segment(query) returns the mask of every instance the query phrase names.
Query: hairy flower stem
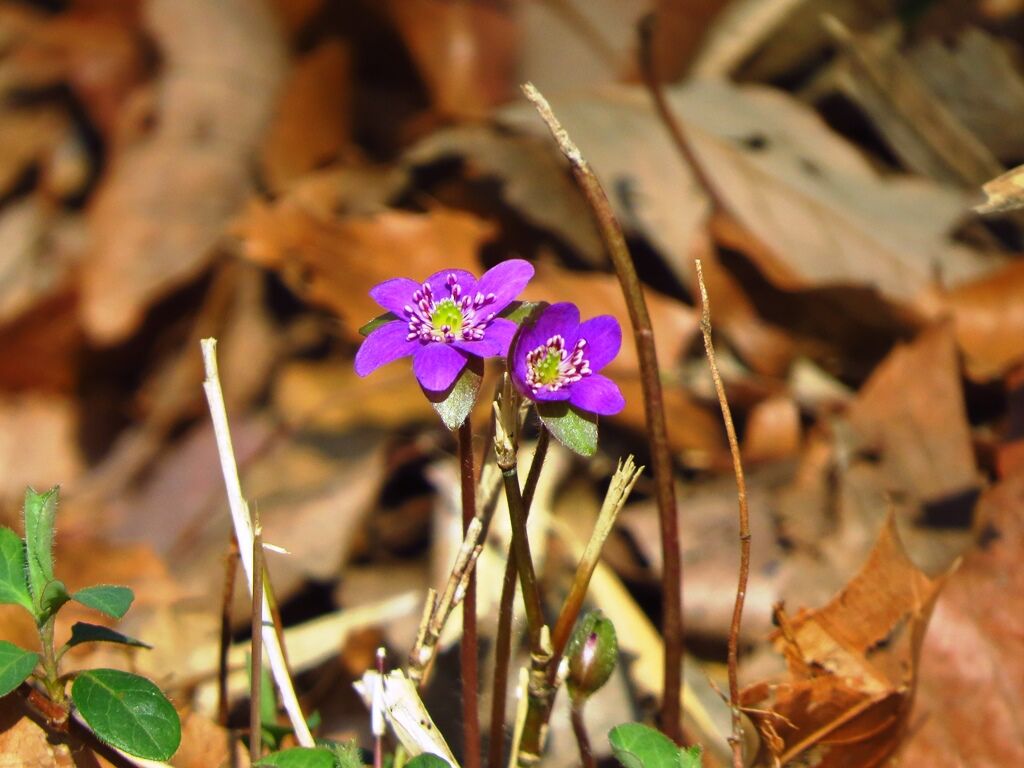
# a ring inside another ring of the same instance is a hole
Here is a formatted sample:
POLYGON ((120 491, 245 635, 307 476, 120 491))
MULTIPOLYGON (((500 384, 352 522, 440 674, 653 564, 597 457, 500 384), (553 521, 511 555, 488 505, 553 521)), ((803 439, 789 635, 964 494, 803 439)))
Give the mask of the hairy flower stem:
POLYGON ((560 124, 543 95, 531 84, 523 85, 524 94, 532 102, 551 131, 561 151, 569 161, 575 179, 588 201, 620 282, 629 313, 639 360, 647 429, 655 479, 663 564, 662 634, 664 642, 663 689, 660 717, 661 729, 677 743, 681 741, 681 687, 683 654, 682 569, 673 470, 668 442, 663 399, 654 342, 654 334, 640 282, 623 234, 602 186, 582 155, 560 124))
POLYGON ((577 703, 573 702, 571 706, 571 721, 574 734, 576 738, 580 754, 581 761, 583 768, 596 768, 596 762, 593 755, 588 734, 583 715, 583 702, 577 703))
POLYGON ((695 263, 702 304, 701 326, 707 358, 721 410, 731 452, 737 488, 740 552, 740 565, 735 603, 728 638, 728 654, 727 659, 730 703, 732 722, 732 734, 729 740, 732 748, 733 768, 744 768, 743 755, 742 726, 739 699, 738 674, 738 644, 750 566, 751 537, 745 480, 735 428, 714 352, 708 295, 703 278, 701 262, 698 258, 695 263))
MULTIPOLYGON (((460 652, 462 691, 464 748, 462 762, 465 768, 480 768, 481 743, 478 702, 478 649, 476 585, 475 566, 468 574, 462 611, 463 631, 460 652)), ((465 536, 476 514, 476 481, 474 467, 471 420, 468 415, 458 431, 461 488, 463 535, 465 536)))
MULTIPOLYGON (((500 768, 503 760, 507 689, 511 652, 515 589, 517 574, 514 556, 510 550, 507 558, 501 591, 495 647, 495 664, 492 691, 492 700, 488 757, 488 768, 500 768)), ((542 424, 522 495, 524 514, 528 519, 533 499, 550 442, 550 434, 542 424)))

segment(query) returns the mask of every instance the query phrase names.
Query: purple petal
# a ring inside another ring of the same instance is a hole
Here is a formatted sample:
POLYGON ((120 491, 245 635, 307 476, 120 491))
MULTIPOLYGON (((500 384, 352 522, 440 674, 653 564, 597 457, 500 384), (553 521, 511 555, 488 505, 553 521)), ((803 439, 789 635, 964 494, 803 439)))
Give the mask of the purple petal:
POLYGON ((617 385, 611 380, 601 374, 594 374, 572 385, 571 390, 570 403, 582 410, 602 415, 613 415, 619 413, 625 406, 625 401, 617 385))
POLYGON ((488 311, 499 312, 515 299, 534 275, 534 267, 528 262, 521 259, 512 259, 500 263, 485 273, 480 279, 475 291, 485 294, 492 293, 496 296, 494 303, 488 306, 488 311))
POLYGON ((579 321, 580 317, 578 308, 574 304, 566 302, 551 305, 542 311, 533 325, 525 328, 518 341, 515 353, 517 357, 523 357, 534 349, 546 343, 549 338, 555 335, 560 335, 564 338, 566 348, 571 349, 575 344, 578 337, 579 321))
POLYGON ((376 329, 365 339, 357 352, 355 359, 355 369, 358 375, 365 376, 372 372, 382 365, 412 354, 416 349, 418 341, 407 341, 408 328, 407 323, 400 321, 392 321, 376 329))
POLYGON ((404 310, 404 305, 414 305, 413 294, 421 285, 408 278, 395 278, 379 284, 370 291, 370 295, 380 306, 402 318, 406 317, 404 310))
POLYGON ((465 354, 445 343, 436 342, 423 345, 416 351, 413 361, 413 368, 415 376, 424 389, 434 392, 443 392, 450 387, 468 363, 468 359, 465 354))
POLYGON ((540 402, 561 401, 570 400, 572 387, 563 387, 555 391, 551 391, 546 387, 542 387, 535 393, 527 387, 523 391, 526 396, 530 399, 540 402))
POLYGON ((486 328, 484 339, 472 341, 456 341, 452 345, 469 354, 484 357, 505 357, 508 353, 509 346, 518 326, 512 321, 502 318, 497 318, 486 328))
POLYGON ((614 359, 620 350, 622 339, 622 331, 617 319, 609 315, 602 315, 583 322, 579 327, 579 338, 586 340, 585 356, 590 365, 592 371, 597 372, 614 359))
POLYGON ((464 295, 477 290, 477 281, 474 275, 467 271, 459 269, 448 269, 434 273, 424 281, 432 287, 435 303, 451 296, 450 289, 447 283, 448 275, 455 275, 464 295))

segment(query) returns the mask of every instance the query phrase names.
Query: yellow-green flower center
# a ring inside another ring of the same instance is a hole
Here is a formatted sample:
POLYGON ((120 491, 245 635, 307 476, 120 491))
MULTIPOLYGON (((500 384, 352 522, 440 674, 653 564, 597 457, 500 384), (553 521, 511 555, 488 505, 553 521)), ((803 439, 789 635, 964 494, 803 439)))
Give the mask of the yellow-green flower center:
POLYGON ((560 349, 556 349, 548 348, 547 354, 540 360, 533 364, 533 373, 537 382, 543 385, 549 385, 558 379, 561 373, 560 367, 564 354, 560 349))
POLYGON ((463 312, 452 299, 443 299, 435 305, 434 309, 430 316, 433 327, 436 331, 450 332, 457 335, 461 333, 463 322, 463 312))

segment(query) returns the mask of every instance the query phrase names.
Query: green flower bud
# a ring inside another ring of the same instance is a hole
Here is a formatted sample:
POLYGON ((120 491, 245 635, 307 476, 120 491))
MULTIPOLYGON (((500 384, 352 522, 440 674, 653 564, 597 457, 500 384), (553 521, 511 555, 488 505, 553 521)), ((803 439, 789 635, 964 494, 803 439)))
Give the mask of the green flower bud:
POLYGON ((615 627, 599 610, 587 614, 577 626, 567 648, 568 667, 567 688, 575 704, 580 704, 604 685, 614 670, 617 661, 618 649, 615 627))

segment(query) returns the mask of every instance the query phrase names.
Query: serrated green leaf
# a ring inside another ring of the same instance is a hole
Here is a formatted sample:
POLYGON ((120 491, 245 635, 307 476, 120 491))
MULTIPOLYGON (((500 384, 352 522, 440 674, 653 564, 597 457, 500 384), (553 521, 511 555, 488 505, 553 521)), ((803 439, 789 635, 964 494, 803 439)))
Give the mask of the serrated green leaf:
POLYGON ((31 599, 26 582, 26 562, 24 542, 15 531, 5 527, 0 527, 0 604, 14 604, 19 605, 34 613, 31 599))
POLYGON ((429 400, 447 428, 451 430, 458 429, 472 410, 476 402, 483 376, 483 359, 473 357, 460 375, 445 393, 434 393, 423 390, 429 400))
POLYGON ((598 436, 597 417, 593 414, 580 411, 564 401, 554 402, 536 402, 537 413, 550 433, 564 445, 574 452, 586 457, 592 456, 596 452, 598 436))
POLYGON ((26 490, 23 512, 24 519, 27 569, 27 584, 37 622, 41 626, 56 609, 53 605, 61 590, 47 589, 54 580, 53 551, 54 523, 59 495, 59 487, 55 487, 44 493, 37 493, 32 487, 26 490))
POLYGON ((130 588, 116 585, 96 585, 79 590, 71 596, 74 601, 117 619, 122 618, 130 607, 134 599, 134 593, 130 588))
POLYGON ((499 315, 499 316, 519 324, 531 317, 536 312, 549 305, 547 302, 536 302, 522 301, 510 303, 499 315))
POLYGON ((32 672, 39 661, 39 655, 33 652, 28 651, 10 642, 0 640, 0 697, 5 696, 19 686, 32 672))
POLYGON ((71 693, 73 702, 88 725, 101 740, 129 754, 151 760, 168 760, 177 749, 181 738, 180 721, 174 708, 155 684, 143 677, 113 669, 95 669, 82 672, 75 679, 71 693))
POLYGON ((120 633, 107 627, 83 622, 77 622, 72 626, 71 637, 67 643, 68 648, 88 642, 107 642, 149 649, 153 647, 143 642, 120 633))
POLYGON ((673 741, 659 731, 639 723, 627 723, 616 727, 609 732, 609 738, 615 758, 626 768, 680 768, 680 751, 673 741))
POLYGON ((413 758, 406 764, 406 768, 451 768, 448 761, 436 755, 429 753, 423 753, 413 758))
POLYGON ((388 323, 400 319, 395 314, 388 312, 373 319, 358 329, 358 331, 363 337, 368 336, 371 332, 388 323))
POLYGON ((319 748, 297 747, 270 754, 256 762, 255 766, 274 766, 280 768, 336 768, 337 762, 334 754, 329 748, 319 748))

